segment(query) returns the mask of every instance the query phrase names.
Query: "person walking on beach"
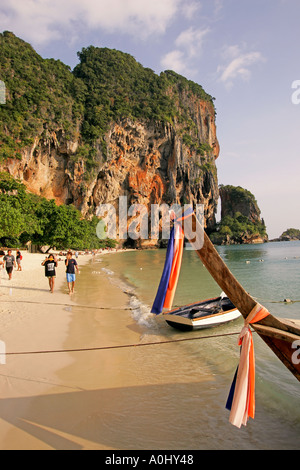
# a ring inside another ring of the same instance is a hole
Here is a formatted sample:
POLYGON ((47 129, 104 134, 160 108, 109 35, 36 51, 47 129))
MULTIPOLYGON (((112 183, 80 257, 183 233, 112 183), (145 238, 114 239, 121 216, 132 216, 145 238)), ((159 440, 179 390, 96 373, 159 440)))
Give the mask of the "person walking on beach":
POLYGON ((54 289, 56 274, 57 262, 53 254, 50 254, 48 258, 47 258, 42 262, 42 266, 45 266, 45 275, 48 279, 51 293, 55 292, 54 291, 54 289))
POLYGON ((5 256, 5 252, 2 250, 0 250, 0 283, 1 285, 2 273, 4 266, 3 256, 5 256))
POLYGON ((3 261, 5 261, 6 265, 6 270, 10 281, 12 278, 13 267, 16 267, 16 263, 15 258, 12 254, 12 250, 8 250, 8 252, 6 256, 4 256, 3 261))
POLYGON ((17 271, 22 271, 22 264, 21 266, 22 257, 21 253, 18 249, 16 259, 18 268, 17 271))
POLYGON ((76 260, 72 258, 73 254, 70 250, 67 254, 67 259, 65 260, 66 270, 66 274, 69 291, 69 294, 73 294, 74 292, 75 283, 76 279, 75 268, 78 274, 79 272, 78 265, 76 260))

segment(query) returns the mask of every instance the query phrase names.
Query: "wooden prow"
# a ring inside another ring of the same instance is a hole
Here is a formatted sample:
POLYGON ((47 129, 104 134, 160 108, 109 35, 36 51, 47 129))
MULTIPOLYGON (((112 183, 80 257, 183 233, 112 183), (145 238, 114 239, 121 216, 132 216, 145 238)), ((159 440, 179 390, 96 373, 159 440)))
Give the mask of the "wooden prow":
MULTIPOLYGON (((189 218, 182 220, 183 228, 185 236, 192 246, 211 275, 232 302, 246 319, 256 305, 255 301, 243 288, 225 264, 194 214, 189 218)), ((297 347, 300 346, 300 327, 292 320, 279 319, 271 315, 252 326, 259 335, 300 382, 300 352, 297 356, 297 347)))

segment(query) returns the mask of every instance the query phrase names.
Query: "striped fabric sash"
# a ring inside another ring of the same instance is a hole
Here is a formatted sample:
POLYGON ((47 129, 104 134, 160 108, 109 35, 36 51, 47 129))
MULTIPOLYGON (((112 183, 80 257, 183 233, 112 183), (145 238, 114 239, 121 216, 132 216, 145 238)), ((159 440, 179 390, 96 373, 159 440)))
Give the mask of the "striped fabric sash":
POLYGON ((256 323, 267 317, 269 314, 268 310, 259 304, 257 304, 246 319, 244 326, 239 336, 238 345, 241 346, 240 357, 240 361, 236 372, 233 381, 227 401, 226 407, 230 412, 229 420, 231 424, 239 428, 243 425, 246 426, 250 416, 253 420, 255 416, 255 359, 252 333, 249 325, 256 323))
POLYGON ((182 216, 175 218, 173 227, 172 228, 168 245, 165 263, 162 275, 156 296, 151 311, 152 313, 159 314, 164 310, 162 308, 171 309, 173 302, 179 278, 182 262, 184 243, 184 234, 181 222, 189 217, 193 214, 193 210, 190 207, 182 216))

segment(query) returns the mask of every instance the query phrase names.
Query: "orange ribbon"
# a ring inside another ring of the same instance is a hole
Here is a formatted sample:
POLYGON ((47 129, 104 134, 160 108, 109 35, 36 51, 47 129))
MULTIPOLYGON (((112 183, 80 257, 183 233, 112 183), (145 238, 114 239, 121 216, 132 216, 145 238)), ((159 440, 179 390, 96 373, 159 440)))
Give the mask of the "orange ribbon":
POLYGON ((258 322, 269 315, 269 311, 258 303, 248 316, 239 337, 238 343, 241 347, 240 362, 238 368, 230 416, 229 420, 231 424, 239 428, 243 425, 246 426, 249 417, 254 419, 255 413, 255 359, 252 333, 248 324, 253 324, 258 322))
POLYGON ((176 292, 178 282, 181 268, 184 245, 184 233, 182 227, 181 222, 192 216, 193 212, 194 211, 190 210, 183 214, 182 216, 175 219, 175 232, 174 239, 175 237, 174 248, 174 255, 173 260, 169 282, 164 303, 164 309, 171 309, 173 304, 174 297, 176 292))
POLYGON ((181 268, 183 252, 184 242, 184 234, 182 229, 180 225, 176 225, 175 230, 175 237, 174 256, 171 271, 168 287, 164 303, 164 308, 171 309, 173 302, 178 282, 181 268))

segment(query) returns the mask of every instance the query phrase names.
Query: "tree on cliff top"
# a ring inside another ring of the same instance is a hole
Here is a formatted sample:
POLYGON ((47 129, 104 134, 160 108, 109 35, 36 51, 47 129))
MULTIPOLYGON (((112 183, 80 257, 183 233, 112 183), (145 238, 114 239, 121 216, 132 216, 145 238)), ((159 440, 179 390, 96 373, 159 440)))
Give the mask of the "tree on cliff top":
POLYGON ((284 238, 291 239, 299 239, 300 241, 300 229, 290 228, 288 229, 282 233, 282 235, 278 238, 282 239, 284 238))
POLYGON ((71 137, 75 132, 78 120, 82 112, 80 101, 75 98, 79 86, 68 66, 64 65, 61 61, 52 59, 42 59, 30 45, 9 32, 4 32, 0 37, 0 79, 4 81, 7 91, 6 104, 0 107, 0 159, 17 158, 21 156, 20 152, 25 147, 33 143, 35 137, 58 129, 63 129, 65 133, 71 137))
POLYGON ((203 100, 213 102, 212 97, 206 93, 201 86, 171 71, 162 72, 159 77, 150 68, 145 68, 130 55, 120 51, 91 46, 83 49, 77 54, 81 62, 74 68, 74 75, 85 83, 88 91, 85 103, 85 120, 83 126, 83 135, 88 140, 93 140, 96 136, 105 132, 110 122, 121 118, 128 117, 135 119, 148 119, 158 121, 172 122, 178 112, 173 99, 168 92, 171 88, 181 90, 186 89, 203 100))
POLYGON ((6 105, 0 107, 0 159, 20 158, 22 150, 32 144, 37 136, 47 138, 51 133, 59 130, 71 140, 77 138, 80 129, 78 158, 84 159, 92 169, 100 147, 105 157, 106 147, 104 136, 112 121, 125 118, 172 122, 179 116, 188 124, 192 124, 192 117, 178 97, 183 90, 213 104, 213 98, 205 92, 201 86, 171 71, 162 72, 158 77, 151 69, 143 67, 129 54, 107 48, 87 47, 77 54, 80 61, 73 71, 59 60, 44 59, 27 43, 17 37, 13 33, 6 31, 0 35, 0 80, 4 81, 7 90, 6 105))

